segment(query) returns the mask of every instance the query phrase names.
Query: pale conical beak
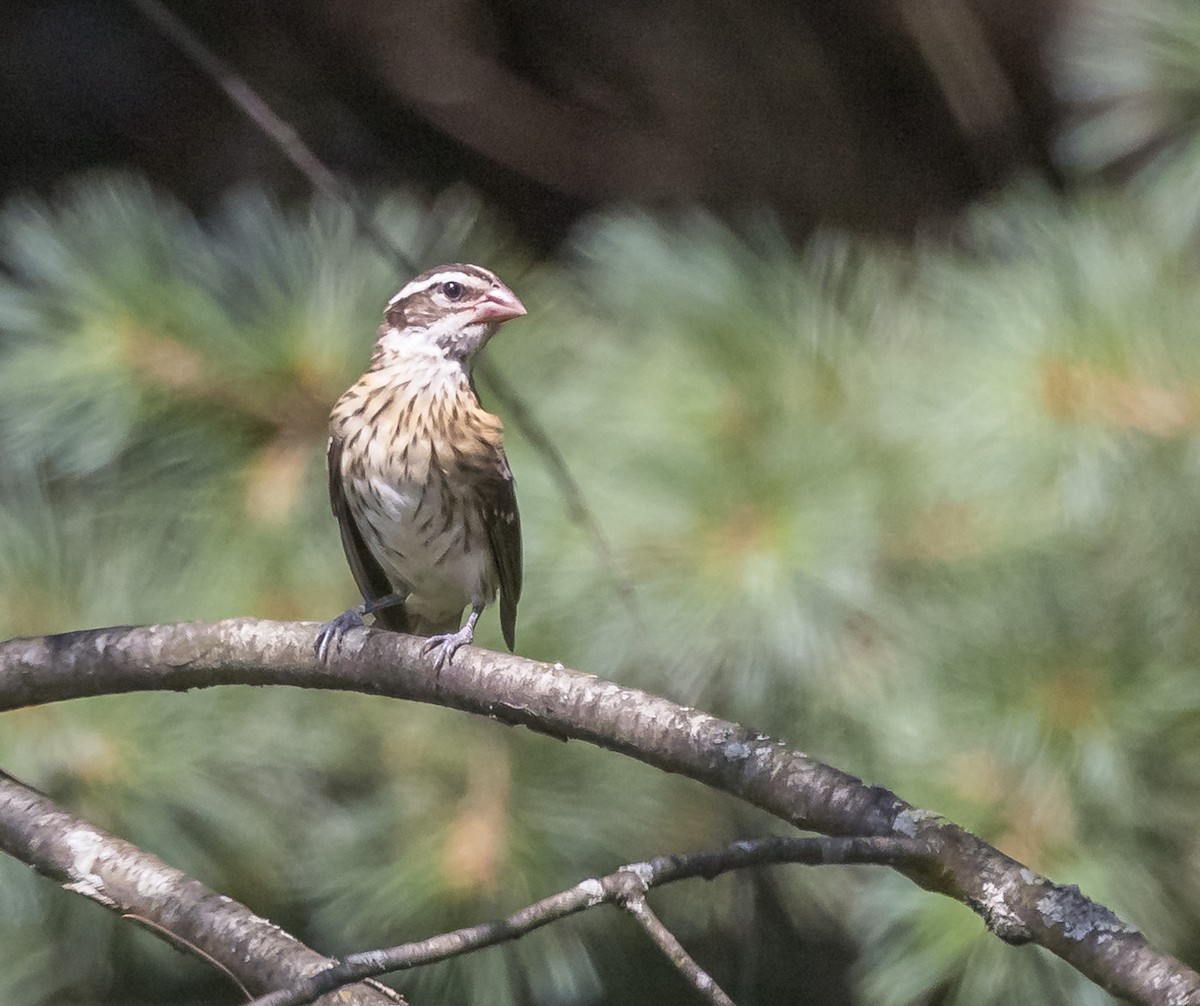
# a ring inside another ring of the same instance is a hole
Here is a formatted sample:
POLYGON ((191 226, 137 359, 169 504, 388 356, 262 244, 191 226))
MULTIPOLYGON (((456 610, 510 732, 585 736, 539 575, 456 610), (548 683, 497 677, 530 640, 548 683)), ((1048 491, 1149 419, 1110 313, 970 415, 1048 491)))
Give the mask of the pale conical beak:
POLYGON ((474 310, 474 320, 481 321, 502 322, 525 315, 527 311, 523 304, 507 287, 500 286, 490 289, 485 298, 474 310))

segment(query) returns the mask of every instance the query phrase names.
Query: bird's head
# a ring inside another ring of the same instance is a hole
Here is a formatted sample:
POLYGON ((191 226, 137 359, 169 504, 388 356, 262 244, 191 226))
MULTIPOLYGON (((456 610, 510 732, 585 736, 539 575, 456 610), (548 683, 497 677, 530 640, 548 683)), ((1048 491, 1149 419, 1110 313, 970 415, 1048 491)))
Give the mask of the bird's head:
POLYGON ((489 270, 471 264, 447 264, 430 269, 410 281, 389 301, 377 344, 377 352, 385 355, 438 354, 466 366, 503 322, 527 314, 526 309, 512 291, 489 270))

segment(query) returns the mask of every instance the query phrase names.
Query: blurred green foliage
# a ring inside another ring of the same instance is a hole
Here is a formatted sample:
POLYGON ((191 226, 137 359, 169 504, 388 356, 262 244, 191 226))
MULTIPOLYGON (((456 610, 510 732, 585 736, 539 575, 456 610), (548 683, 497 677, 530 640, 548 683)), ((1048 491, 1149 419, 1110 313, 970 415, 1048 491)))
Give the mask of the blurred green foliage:
POLYGON ((1083 0, 1073 5, 1052 60, 1064 106, 1069 115, 1058 144, 1061 166, 1075 176, 1089 178, 1102 174, 1127 182, 1164 235, 1186 243, 1194 238, 1200 217, 1200 7, 1192 0, 1083 0))
MULTIPOLYGON (((636 685, 753 725, 954 819, 1055 880, 1076 883, 1185 960, 1200 952, 1200 622, 1200 284, 1194 252, 1132 200, 1096 196, 1069 202, 1029 186, 969 219, 953 248, 931 240, 904 251, 827 234, 796 252, 765 222, 737 235, 699 213, 672 221, 618 213, 583 228, 564 262, 533 266, 460 194, 431 205, 398 193, 376 204, 379 226, 417 263, 480 260, 511 283, 531 310, 487 349, 566 455, 637 593, 638 617, 629 614, 541 462, 510 423, 509 443, 528 544, 517 649, 636 685)), ((364 366, 383 302, 404 280, 332 204, 286 213, 256 192, 236 193, 203 225, 134 178, 88 178, 50 204, 19 200, 0 211, 0 636, 237 615, 325 619, 355 599, 323 493, 324 422, 331 403, 364 366)), ((782 828, 731 802, 623 759, 438 710, 351 696, 232 688, 186 695, 121 696, 5 714, 0 765, 78 812, 251 906, 329 954, 402 941, 493 916, 626 861, 782 828)), ((740 1003, 1103 1003, 1108 999, 1052 956, 1002 946, 967 909, 878 871, 790 868, 656 894, 663 916, 740 1003)), ((0 1001, 14 1004, 239 1002, 219 977, 9 861, 0 861, 0 1001)), ((515 944, 399 979, 415 1002, 575 1003, 684 1001, 683 986, 618 916, 609 913, 553 926, 515 944)), ((479 642, 500 644, 491 612, 479 642)))

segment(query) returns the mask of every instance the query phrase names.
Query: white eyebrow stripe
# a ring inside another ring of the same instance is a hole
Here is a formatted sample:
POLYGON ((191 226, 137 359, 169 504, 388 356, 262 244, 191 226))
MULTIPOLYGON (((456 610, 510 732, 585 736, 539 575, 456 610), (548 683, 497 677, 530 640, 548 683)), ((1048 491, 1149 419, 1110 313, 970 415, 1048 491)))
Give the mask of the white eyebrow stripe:
POLYGON ((448 280, 455 280, 466 286, 472 286, 481 281, 479 276, 456 270, 445 270, 437 273, 421 281, 414 280, 401 289, 388 303, 387 307, 392 307, 398 302, 416 294, 427 290, 448 280))

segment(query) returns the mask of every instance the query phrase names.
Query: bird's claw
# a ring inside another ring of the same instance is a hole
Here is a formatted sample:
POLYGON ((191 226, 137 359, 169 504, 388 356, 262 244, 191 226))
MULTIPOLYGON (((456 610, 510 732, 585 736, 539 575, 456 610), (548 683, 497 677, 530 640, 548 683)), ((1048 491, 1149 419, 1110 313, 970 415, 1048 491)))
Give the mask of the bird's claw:
POLYGON ((473 641, 473 630, 471 626, 465 626, 455 632, 436 635, 429 637, 423 648, 424 653, 429 654, 436 650, 435 665, 439 671, 449 664, 456 652, 473 641))
POLYGON ((340 648, 342 638, 347 631, 364 626, 362 611, 358 607, 349 609, 333 619, 323 624, 318 631, 314 648, 318 661, 324 664, 332 653, 340 648))

